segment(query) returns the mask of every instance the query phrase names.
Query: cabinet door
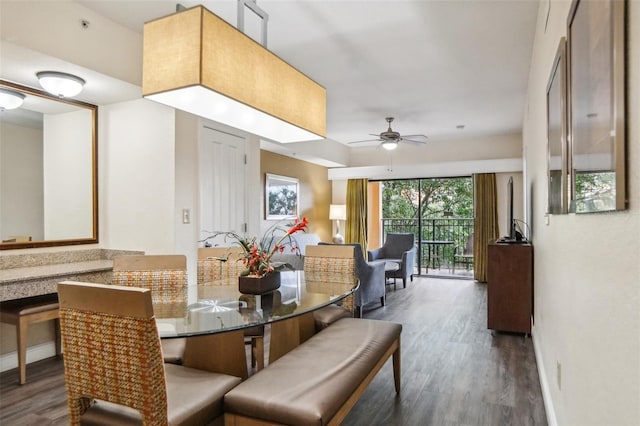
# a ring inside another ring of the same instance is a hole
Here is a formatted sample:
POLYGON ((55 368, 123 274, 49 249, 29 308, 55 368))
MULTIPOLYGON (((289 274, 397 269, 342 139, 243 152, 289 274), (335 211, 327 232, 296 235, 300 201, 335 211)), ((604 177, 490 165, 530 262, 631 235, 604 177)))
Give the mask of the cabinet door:
POLYGON ((526 333, 531 333, 532 295, 532 246, 528 244, 490 244, 488 252, 488 328, 496 330, 526 333))

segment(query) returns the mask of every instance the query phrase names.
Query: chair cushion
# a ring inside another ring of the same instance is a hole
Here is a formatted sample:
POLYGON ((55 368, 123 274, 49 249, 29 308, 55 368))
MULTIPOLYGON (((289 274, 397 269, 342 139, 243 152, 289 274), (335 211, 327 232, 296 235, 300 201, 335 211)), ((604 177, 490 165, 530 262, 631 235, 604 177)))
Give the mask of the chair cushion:
MULTIPOLYGON (((241 382, 241 378, 199 370, 171 364, 165 364, 165 369, 167 388, 168 422, 170 426, 201 424, 206 424, 223 414, 223 398, 226 393, 241 382)), ((104 401, 97 401, 82 417, 82 425, 120 425, 124 426, 141 424, 141 416, 139 412, 131 408, 104 401)))
POLYGON ((186 344, 186 338, 176 338, 174 339, 165 339, 161 340, 163 359, 164 363, 181 364, 186 344))
POLYGON ((340 319, 344 318, 348 318, 352 317, 352 313, 341 307, 337 305, 329 305, 313 312, 316 328, 318 331, 323 329, 334 323, 340 319))

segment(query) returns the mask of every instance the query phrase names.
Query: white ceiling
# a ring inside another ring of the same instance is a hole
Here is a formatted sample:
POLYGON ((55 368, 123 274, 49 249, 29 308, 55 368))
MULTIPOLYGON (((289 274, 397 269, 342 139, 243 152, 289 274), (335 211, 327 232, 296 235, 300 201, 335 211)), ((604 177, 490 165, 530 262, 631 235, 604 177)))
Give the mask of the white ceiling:
MULTIPOLYGON (((268 13, 268 48, 327 89, 327 138, 344 143, 365 139, 386 129, 385 116, 394 116, 393 129, 404 134, 425 134, 433 141, 521 132, 527 80, 538 4, 535 0, 350 1, 301 0, 258 0, 258 5, 268 13), (465 125, 464 130, 455 129, 457 125, 465 125)), ((78 0, 81 4, 110 19, 141 34, 144 22, 175 12, 176 1, 78 0)), ((179 2, 186 7, 202 4, 234 25, 237 19, 236 0, 221 1, 179 2)))

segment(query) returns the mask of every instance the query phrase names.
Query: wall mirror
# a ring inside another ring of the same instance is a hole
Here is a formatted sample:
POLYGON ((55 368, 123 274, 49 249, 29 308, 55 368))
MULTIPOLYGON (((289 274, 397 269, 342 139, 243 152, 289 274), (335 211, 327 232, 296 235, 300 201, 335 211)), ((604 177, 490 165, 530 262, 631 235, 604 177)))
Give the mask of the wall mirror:
POLYGON ((284 219, 298 216, 298 208, 299 204, 298 199, 298 179, 290 177, 276 175, 266 173, 266 179, 265 192, 266 220, 277 219, 284 219))
POLYGON ((23 105, 15 109, 0 111, 0 250, 10 249, 98 243, 97 176, 97 106, 73 100, 57 98, 39 90, 0 80, 0 87, 25 94, 23 105))
POLYGON ((568 171, 567 164, 568 151, 567 142, 567 123, 566 114, 567 108, 566 87, 566 39, 562 37, 553 64, 547 88, 547 137, 548 141, 547 150, 548 195, 547 206, 547 212, 551 214, 558 214, 567 213, 568 209, 567 205, 568 193, 567 185, 568 181, 567 175, 568 171))
POLYGON ((571 150, 571 179, 572 197, 570 210, 579 213, 601 212, 625 209, 627 205, 625 179, 625 1, 597 1, 573 0, 568 18, 568 50, 570 106, 569 135, 571 150))

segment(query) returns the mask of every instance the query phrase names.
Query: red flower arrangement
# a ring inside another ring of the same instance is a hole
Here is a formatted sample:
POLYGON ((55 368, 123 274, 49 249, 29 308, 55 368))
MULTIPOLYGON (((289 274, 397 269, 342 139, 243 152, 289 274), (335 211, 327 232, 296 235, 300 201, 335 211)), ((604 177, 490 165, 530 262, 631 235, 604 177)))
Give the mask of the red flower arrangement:
MULTIPOLYGON (((242 260, 246 268, 241 274, 241 276, 252 276, 261 277, 281 267, 286 266, 285 264, 280 264, 276 265, 271 262, 271 258, 276 253, 283 252, 288 246, 293 253, 299 253, 299 249, 296 244, 293 234, 300 231, 305 231, 308 224, 307 217, 300 219, 296 218, 294 222, 287 228, 283 228, 282 223, 277 223, 271 226, 258 242, 256 237, 250 238, 242 237, 236 233, 227 231, 213 232, 212 235, 201 241, 206 243, 210 240, 219 236, 224 236, 225 241, 232 240, 234 245, 240 246, 244 252, 242 260)), ((223 261, 227 259, 219 259, 223 261)))

